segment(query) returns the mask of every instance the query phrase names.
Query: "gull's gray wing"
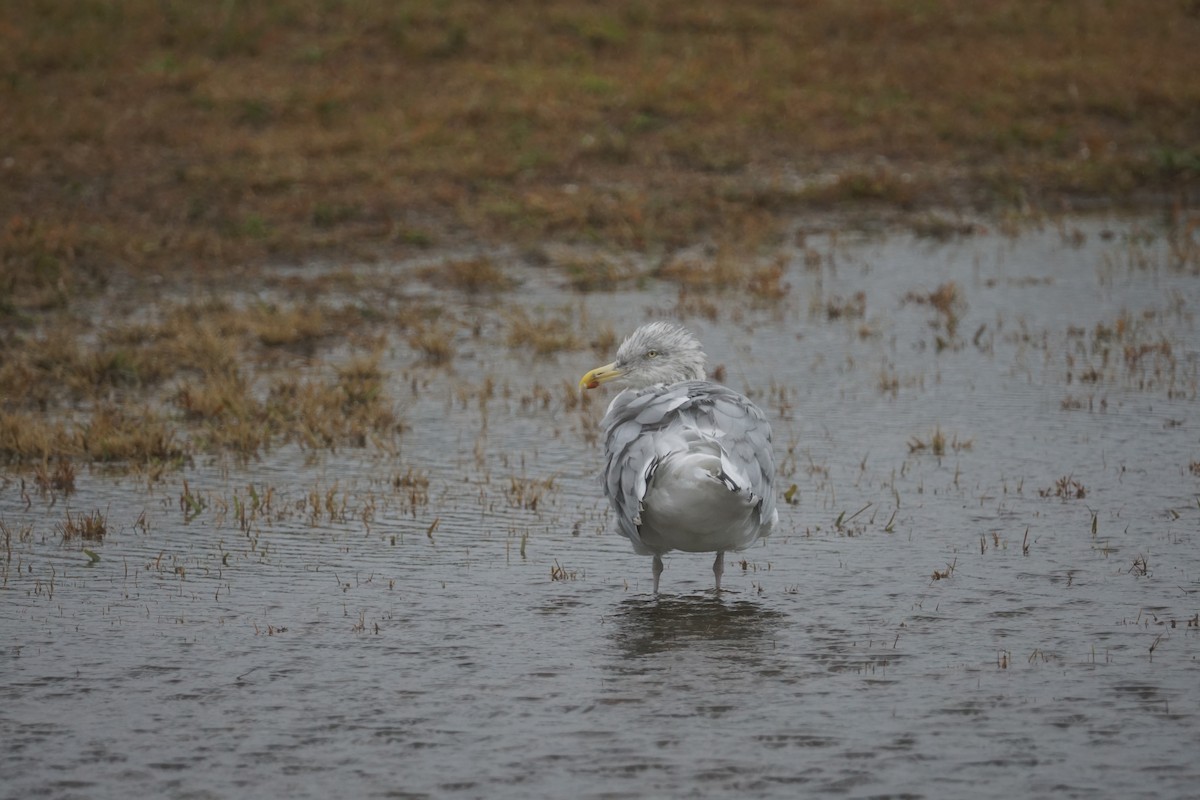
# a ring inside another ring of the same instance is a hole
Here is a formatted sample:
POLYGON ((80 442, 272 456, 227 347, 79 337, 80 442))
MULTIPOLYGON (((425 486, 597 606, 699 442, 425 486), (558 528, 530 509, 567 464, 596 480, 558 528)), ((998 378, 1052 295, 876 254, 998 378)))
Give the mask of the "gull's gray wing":
POLYGON ((723 477, 731 488, 757 498, 760 523, 771 523, 775 517, 775 497, 772 486, 774 466, 770 426, 761 410, 744 396, 724 386, 704 381, 688 381, 665 387, 660 386, 638 391, 628 389, 614 398, 602 423, 606 440, 605 493, 616 512, 619 531, 633 542, 635 549, 645 553, 638 531, 643 499, 658 462, 671 453, 686 449, 700 438, 720 445, 723 477))

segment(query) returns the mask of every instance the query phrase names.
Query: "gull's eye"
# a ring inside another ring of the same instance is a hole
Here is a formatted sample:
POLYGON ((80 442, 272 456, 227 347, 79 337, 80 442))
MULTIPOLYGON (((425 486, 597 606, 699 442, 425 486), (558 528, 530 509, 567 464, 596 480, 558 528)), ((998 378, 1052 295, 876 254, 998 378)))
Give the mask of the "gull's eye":
POLYGON ((646 357, 651 359, 659 357, 659 353, 656 349, 652 349, 646 352, 646 357))

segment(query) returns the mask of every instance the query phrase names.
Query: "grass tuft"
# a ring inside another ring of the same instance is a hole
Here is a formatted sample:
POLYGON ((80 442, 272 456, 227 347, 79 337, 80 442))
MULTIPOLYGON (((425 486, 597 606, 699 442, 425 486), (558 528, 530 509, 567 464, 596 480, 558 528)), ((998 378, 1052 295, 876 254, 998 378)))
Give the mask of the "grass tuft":
POLYGON ((1079 499, 1084 499, 1087 494, 1085 487, 1071 476, 1067 475, 1060 478, 1050 487, 1038 490, 1039 496, 1044 497, 1056 497, 1064 500, 1079 499))
POLYGON ((955 281, 947 281, 928 293, 910 292, 904 296, 903 302, 930 306, 937 314, 934 326, 939 332, 936 341, 938 351, 951 347, 957 348, 959 344, 957 334, 959 322, 967 308, 965 296, 955 281))
POLYGON ((459 260, 452 260, 422 269, 420 274, 423 279, 437 287, 455 289, 469 294, 492 293, 507 290, 513 286, 513 281, 488 257, 478 257, 473 259, 459 260))
POLYGON ((561 351, 577 349, 580 343, 575 333, 574 322, 564 317, 554 317, 532 318, 523 310, 517 309, 509 317, 509 328, 507 343, 510 349, 532 353, 540 357, 550 356, 561 351))
POLYGON ((450 362, 455 355, 454 342, 454 335, 451 329, 435 323, 418 323, 410 332, 408 336, 408 343, 411 349, 420 354, 422 362, 432 365, 444 365, 450 362))
POLYGON ((73 462, 63 456, 59 456, 53 469, 49 467, 48 459, 36 465, 34 469, 34 480, 40 491, 45 492, 60 491, 68 495, 75 490, 75 468, 73 462))
POLYGON ((73 516, 68 510, 65 521, 58 526, 62 542, 70 542, 77 538, 89 542, 101 542, 107 533, 107 518, 97 509, 88 514, 79 513, 73 516))
POLYGON ((186 454, 184 447, 176 441, 176 432, 160 416, 148 408, 137 411, 111 406, 103 406, 76 433, 79 449, 92 461, 140 463, 181 461, 186 454))

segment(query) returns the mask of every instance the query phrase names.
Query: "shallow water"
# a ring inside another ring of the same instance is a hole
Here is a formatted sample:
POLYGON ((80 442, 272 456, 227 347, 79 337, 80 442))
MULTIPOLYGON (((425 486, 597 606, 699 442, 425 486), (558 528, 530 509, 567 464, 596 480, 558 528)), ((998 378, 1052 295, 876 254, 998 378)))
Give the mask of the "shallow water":
POLYGON ((1200 548, 1200 418, 1197 414, 1199 275, 1178 267, 1154 222, 1086 219, 1010 237, 989 232, 943 244, 904 236, 809 237, 788 262, 789 296, 776 304, 716 294, 717 319, 695 315, 670 284, 578 296, 543 268, 517 266, 525 285, 509 299, 538 313, 568 308, 586 335, 607 325, 622 334, 647 317, 672 309, 697 332, 729 385, 752 393, 774 422, 780 493, 796 485, 774 536, 727 563, 724 595, 712 596, 709 556, 669 555, 660 598, 649 596, 650 564, 615 533, 597 482, 601 453, 593 434, 606 397, 576 407, 572 384, 601 357, 584 349, 542 360, 511 353, 503 344, 503 309, 461 302, 459 311, 481 334, 462 333, 451 369, 422 368, 398 338, 386 364, 407 430, 396 454, 355 449, 319 454, 279 447, 248 466, 204 461, 160 483, 85 471, 70 498, 23 497, 17 473, 0 490, 0 517, 11 534, 0 600, 0 782, 11 797, 237 796, 642 797, 662 796, 1187 797, 1200 785, 1200 548), (107 511, 109 531, 95 564, 54 530, 66 508, 107 511), (953 280, 965 301, 953 332, 936 309, 914 300, 953 280), (180 501, 185 479, 201 510, 180 501), (931 452, 935 430, 945 437, 944 453, 931 452), (861 315, 846 302, 862 291, 861 315))

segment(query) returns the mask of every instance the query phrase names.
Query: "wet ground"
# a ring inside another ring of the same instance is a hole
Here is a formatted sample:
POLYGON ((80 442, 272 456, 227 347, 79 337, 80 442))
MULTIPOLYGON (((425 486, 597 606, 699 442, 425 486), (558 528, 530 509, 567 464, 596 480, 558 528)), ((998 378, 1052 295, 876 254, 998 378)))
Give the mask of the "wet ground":
POLYGON ((1184 797, 1200 786, 1200 414, 1198 410, 1200 277, 1150 220, 1079 219, 1010 237, 989 230, 944 242, 896 235, 809 236, 789 250, 783 300, 690 293, 656 281, 580 296, 544 267, 517 265, 522 287, 497 304, 429 290, 438 302, 457 303, 456 356, 449 367, 424 366, 399 336, 383 364, 407 428, 397 447, 314 453, 285 445, 246 465, 205 458, 160 481, 83 469, 69 498, 24 492, 15 470, 0 490, 0 517, 8 531, 0 605, 0 784, 10 797, 436 796, 441 797, 891 796, 896 797, 1184 797), (696 330, 725 382, 754 396, 774 423, 782 521, 774 536, 727 563, 725 594, 713 597, 709 556, 670 555, 660 597, 649 595, 650 564, 614 532, 597 480, 602 455, 594 432, 606 397, 581 404, 572 387, 584 371, 609 359, 583 348, 540 359, 504 346, 502 314, 511 306, 575 320, 584 342, 608 326, 621 335, 648 317, 672 314, 696 330), (61 542, 66 509, 105 512, 109 531, 102 543, 61 542))

